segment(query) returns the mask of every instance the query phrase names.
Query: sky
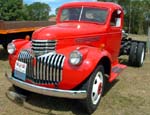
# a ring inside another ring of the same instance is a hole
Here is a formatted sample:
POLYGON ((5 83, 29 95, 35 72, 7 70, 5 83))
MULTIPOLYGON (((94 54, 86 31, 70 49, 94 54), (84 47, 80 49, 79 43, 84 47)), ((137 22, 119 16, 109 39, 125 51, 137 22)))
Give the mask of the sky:
POLYGON ((28 5, 33 3, 34 2, 40 2, 49 4, 50 8, 51 6, 51 10, 50 14, 55 14, 55 9, 62 5, 63 4, 67 2, 81 1, 98 1, 96 0, 23 0, 25 4, 29 4, 28 5))

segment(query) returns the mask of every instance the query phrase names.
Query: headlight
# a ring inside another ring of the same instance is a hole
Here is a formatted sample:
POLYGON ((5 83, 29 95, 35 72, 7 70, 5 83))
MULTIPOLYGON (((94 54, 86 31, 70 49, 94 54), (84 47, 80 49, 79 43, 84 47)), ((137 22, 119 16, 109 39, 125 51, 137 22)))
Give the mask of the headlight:
POLYGON ((81 63, 82 59, 82 54, 77 50, 74 51, 70 53, 70 57, 69 60, 72 65, 79 65, 81 63))
POLYGON ((7 50, 9 54, 13 54, 15 52, 16 48, 14 44, 13 43, 9 43, 7 47, 7 50))

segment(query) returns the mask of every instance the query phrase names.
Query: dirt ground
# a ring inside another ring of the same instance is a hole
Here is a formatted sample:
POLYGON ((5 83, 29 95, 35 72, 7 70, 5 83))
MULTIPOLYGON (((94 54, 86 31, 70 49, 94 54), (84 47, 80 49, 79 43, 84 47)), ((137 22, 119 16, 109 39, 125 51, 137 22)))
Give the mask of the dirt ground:
MULTIPOLYGON (((108 90, 102 99, 100 104, 98 108, 93 115, 150 115, 150 55, 148 54, 147 53, 146 59, 144 63, 144 66, 140 68, 131 67, 127 67, 115 81, 109 86, 108 90)), ((5 72, 9 72, 11 71, 9 65, 8 59, 8 54, 3 50, 1 46, 0 47, 0 115, 54 115, 86 115, 82 109, 81 105, 76 100, 64 99, 49 97, 32 93, 24 104, 20 104, 10 100, 6 95, 6 93, 11 87, 11 85, 7 80, 4 75, 5 72)))

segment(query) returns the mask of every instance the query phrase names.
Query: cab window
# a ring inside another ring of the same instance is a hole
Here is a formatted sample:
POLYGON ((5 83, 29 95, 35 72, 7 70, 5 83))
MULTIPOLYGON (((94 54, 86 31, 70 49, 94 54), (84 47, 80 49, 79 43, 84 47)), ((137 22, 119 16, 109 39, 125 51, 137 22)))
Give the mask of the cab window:
POLYGON ((121 11, 119 10, 115 10, 117 11, 114 11, 111 18, 110 25, 114 27, 120 27, 121 25, 121 11))

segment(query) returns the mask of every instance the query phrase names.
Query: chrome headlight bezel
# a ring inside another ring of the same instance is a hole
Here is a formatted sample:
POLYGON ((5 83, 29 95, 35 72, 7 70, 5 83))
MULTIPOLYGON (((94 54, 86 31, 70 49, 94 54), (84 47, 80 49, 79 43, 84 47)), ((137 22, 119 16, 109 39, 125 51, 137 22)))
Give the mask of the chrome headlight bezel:
POLYGON ((7 50, 9 54, 13 54, 16 50, 16 47, 14 43, 9 43, 7 46, 7 50))
POLYGON ((69 58, 69 60, 70 64, 75 65, 80 65, 82 61, 82 57, 83 57, 81 52, 77 50, 75 50, 71 52, 69 58))

